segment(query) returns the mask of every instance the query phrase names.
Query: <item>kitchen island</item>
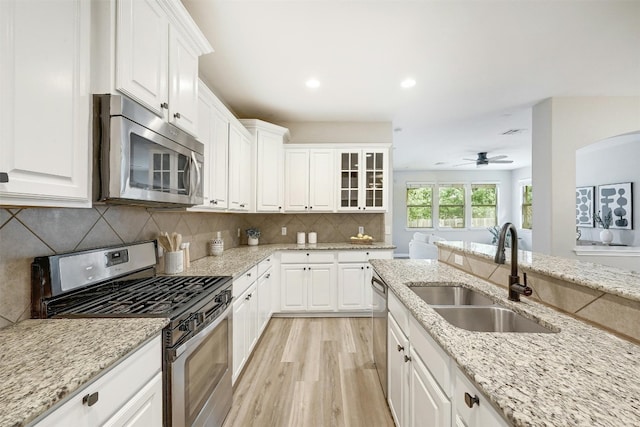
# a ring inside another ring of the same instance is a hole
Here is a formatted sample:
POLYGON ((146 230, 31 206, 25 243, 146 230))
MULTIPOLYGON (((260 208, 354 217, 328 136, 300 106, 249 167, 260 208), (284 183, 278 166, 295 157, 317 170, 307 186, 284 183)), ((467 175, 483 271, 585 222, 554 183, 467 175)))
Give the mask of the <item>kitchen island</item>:
POLYGON ((607 426, 640 425, 640 346, 588 325, 525 297, 519 302, 508 301, 507 290, 438 261, 426 260, 372 260, 370 263, 412 315, 486 397, 494 408, 511 424, 517 426, 607 426), (413 286, 436 286, 457 284, 480 291, 496 302, 542 324, 557 333, 495 333, 467 331, 453 326, 409 289, 413 286))

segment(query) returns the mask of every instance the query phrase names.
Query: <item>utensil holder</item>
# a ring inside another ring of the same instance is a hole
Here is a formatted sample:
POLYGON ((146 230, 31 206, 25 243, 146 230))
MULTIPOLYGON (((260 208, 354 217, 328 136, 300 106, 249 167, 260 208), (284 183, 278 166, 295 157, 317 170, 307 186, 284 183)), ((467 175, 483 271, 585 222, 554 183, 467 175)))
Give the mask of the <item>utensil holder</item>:
POLYGON ((165 274, 177 274, 183 272, 184 266, 184 259, 183 250, 171 252, 165 252, 165 274))

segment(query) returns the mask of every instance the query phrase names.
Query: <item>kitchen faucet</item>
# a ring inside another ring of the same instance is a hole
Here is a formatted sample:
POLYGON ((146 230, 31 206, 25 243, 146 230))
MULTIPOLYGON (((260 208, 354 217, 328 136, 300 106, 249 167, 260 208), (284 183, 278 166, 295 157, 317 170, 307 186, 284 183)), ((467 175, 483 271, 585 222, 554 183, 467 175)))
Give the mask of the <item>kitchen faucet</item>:
POLYGON ((511 260, 511 273, 509 277, 509 282, 508 289, 509 295, 508 299, 512 301, 520 301, 520 294, 527 296, 531 295, 533 290, 527 284, 527 278, 526 273, 523 273, 524 279, 524 284, 519 284, 518 267, 518 248, 517 246, 518 240, 516 227, 511 222, 506 222, 501 229, 499 237, 498 246, 494 259, 497 264, 505 264, 505 243, 507 232, 510 232, 511 260))

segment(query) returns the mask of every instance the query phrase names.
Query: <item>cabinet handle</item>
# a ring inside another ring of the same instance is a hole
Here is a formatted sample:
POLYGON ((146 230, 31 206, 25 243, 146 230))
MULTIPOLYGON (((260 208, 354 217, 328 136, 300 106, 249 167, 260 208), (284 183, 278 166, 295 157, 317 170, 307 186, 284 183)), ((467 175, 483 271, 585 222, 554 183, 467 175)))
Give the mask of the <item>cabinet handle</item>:
POLYGON ((217 205, 218 203, 218 201, 216 200, 212 200, 211 199, 210 204, 217 205))
POLYGON ((246 298, 245 296, 245 300, 250 300, 252 296, 252 294, 248 294, 246 298))
POLYGON ((98 402, 99 396, 98 391, 94 393, 88 394, 84 396, 82 401, 84 405, 86 405, 90 407, 94 405, 94 404, 98 402))
POLYGON ((168 109, 168 103, 166 102, 164 102, 160 104, 161 109, 168 109))
POLYGON ((8 173, 4 172, 0 172, 0 183, 7 183, 9 182, 9 178, 8 173))
POLYGON ((270 273, 269 273, 264 277, 267 279, 271 278, 270 277, 270 273))
POLYGON ((247 273, 247 277, 251 277, 251 273, 247 273))
POLYGON ((410 356, 404 355, 404 361, 405 363, 410 361, 412 360, 410 356))
POLYGON ((180 113, 178 112, 174 114, 174 118, 180 119, 181 117, 180 113))
POLYGON ((468 393, 466 391, 464 397, 466 405, 470 408, 474 408, 473 407, 476 403, 478 406, 480 402, 478 397, 474 395, 475 396, 472 396, 468 393))
POLYGON ((404 351, 404 347, 398 344, 397 346, 397 350, 398 352, 403 351, 404 351))

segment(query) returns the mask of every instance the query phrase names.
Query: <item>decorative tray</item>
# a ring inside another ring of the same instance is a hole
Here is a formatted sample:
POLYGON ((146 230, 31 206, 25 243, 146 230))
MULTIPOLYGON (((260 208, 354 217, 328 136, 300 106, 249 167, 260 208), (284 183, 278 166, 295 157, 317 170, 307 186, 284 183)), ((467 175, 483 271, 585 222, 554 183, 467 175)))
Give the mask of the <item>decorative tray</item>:
POLYGON ((372 244, 374 240, 372 239, 359 238, 355 238, 351 237, 350 240, 351 244, 366 245, 370 245, 372 244))

